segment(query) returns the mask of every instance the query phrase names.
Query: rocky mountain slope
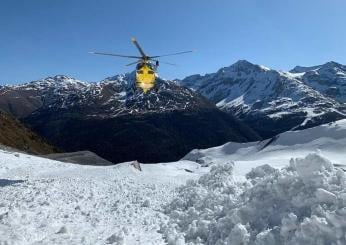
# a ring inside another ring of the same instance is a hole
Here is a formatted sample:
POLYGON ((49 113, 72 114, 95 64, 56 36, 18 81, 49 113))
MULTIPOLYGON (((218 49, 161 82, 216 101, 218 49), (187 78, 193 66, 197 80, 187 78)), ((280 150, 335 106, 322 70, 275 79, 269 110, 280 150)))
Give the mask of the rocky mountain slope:
POLYGON ((46 154, 53 153, 57 150, 48 144, 37 135, 30 130, 24 126, 18 121, 10 116, 0 111, 0 144, 6 146, 14 148, 23 151, 35 154, 46 154))
POLYGON ((196 75, 190 76, 179 82, 183 85, 189 87, 214 102, 220 109, 238 117, 249 125, 266 138, 291 129, 298 129, 310 127, 337 120, 345 117, 345 106, 344 91, 346 84, 345 67, 334 62, 331 62, 321 66, 307 68, 297 67, 290 72, 283 72, 274 70, 258 65, 253 64, 245 60, 241 60, 230 66, 221 69, 215 73, 203 75, 196 75))
POLYGON ((329 62, 325 64, 317 66, 309 67, 302 67, 298 66, 291 70, 290 72, 294 74, 297 78, 301 80, 306 84, 326 96, 334 99, 339 102, 344 103, 346 102, 346 66, 339 64, 335 62, 329 62))
POLYGON ((219 110, 211 103, 191 90, 166 80, 158 79, 156 87, 148 93, 144 94, 134 86, 134 74, 128 74, 108 78, 98 83, 86 83, 64 76, 56 76, 22 85, 14 86, 7 86, 0 89, 0 108, 19 118, 36 132, 46 138, 53 144, 66 151, 89 150, 114 163, 132 160, 138 160, 142 162, 155 162, 177 160, 194 148, 204 148, 219 145, 231 140, 243 142, 259 139, 258 135, 248 127, 231 116, 219 110))

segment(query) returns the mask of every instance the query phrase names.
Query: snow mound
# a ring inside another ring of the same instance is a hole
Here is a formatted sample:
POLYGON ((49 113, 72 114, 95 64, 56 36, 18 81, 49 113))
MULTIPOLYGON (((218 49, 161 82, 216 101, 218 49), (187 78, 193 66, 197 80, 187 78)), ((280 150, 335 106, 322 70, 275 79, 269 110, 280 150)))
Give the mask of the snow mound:
POLYGON ((233 170, 234 164, 226 163, 213 166, 210 172, 195 181, 191 181, 179 189, 179 195, 164 210, 170 218, 169 222, 163 226, 161 230, 165 236, 168 244, 230 244, 234 245, 241 244, 267 245, 282 244, 346 244, 346 176, 343 171, 334 167, 330 161, 316 154, 311 154, 303 158, 290 160, 290 165, 280 170, 266 165, 256 167, 246 176, 247 180, 243 182, 237 182, 233 176, 233 170))

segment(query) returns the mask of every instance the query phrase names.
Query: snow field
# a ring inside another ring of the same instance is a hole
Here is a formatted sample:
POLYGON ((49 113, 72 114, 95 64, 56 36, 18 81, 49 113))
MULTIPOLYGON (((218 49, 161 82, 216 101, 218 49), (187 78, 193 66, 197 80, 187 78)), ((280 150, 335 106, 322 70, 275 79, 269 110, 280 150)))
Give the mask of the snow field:
POLYGON ((197 174, 186 172, 184 168, 196 171, 198 164, 190 162, 173 163, 167 166, 163 164, 155 165, 144 165, 141 172, 134 168, 128 163, 107 167, 99 167, 85 166, 62 163, 26 155, 0 152, 0 244, 164 244, 163 235, 158 232, 161 223, 166 222, 167 217, 162 213, 162 204, 167 204, 175 195, 175 188, 191 178, 197 178, 197 174))
POLYGON ((336 122, 298 131, 290 131, 283 133, 272 139, 265 140, 260 142, 240 143, 229 142, 221 146, 205 149, 195 149, 188 154, 182 159, 200 162, 202 165, 206 166, 218 163, 235 162, 234 171, 234 177, 239 180, 245 180, 244 176, 254 167, 266 164, 276 168, 281 168, 288 165, 291 158, 304 157, 311 153, 315 153, 330 160, 335 164, 341 165, 345 165, 346 139, 346 119, 336 122))
POLYGON ((225 244, 240 245, 311 244, 333 244, 337 245, 346 244, 346 174, 340 169, 333 167, 332 163, 316 154, 311 154, 303 158, 290 160, 290 165, 279 170, 267 165, 257 167, 247 174, 245 182, 236 181, 233 174, 233 164, 219 164, 212 167, 210 172, 196 181, 191 181, 179 189, 179 196, 166 206, 165 212, 170 218, 169 222, 161 228, 169 244, 212 244, 218 245, 225 244))
POLYGON ((123 163, 115 166, 97 167, 64 163, 18 153, 0 151, 0 244, 168 244, 210 244, 253 245, 294 244, 341 245, 346 244, 346 177, 342 169, 346 169, 345 161, 346 143, 346 119, 333 123, 301 131, 287 132, 271 140, 241 144, 231 142, 222 146, 201 150, 194 150, 179 162, 141 165, 142 171, 137 170, 129 163, 123 163))

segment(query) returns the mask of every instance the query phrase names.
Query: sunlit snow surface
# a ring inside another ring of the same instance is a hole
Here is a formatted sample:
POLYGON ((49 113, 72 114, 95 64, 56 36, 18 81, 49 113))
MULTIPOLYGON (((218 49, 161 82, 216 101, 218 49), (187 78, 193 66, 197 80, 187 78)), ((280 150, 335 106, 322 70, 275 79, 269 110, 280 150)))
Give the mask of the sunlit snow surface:
POLYGON ((33 244, 104 244, 108 243, 121 244, 160 244, 164 243, 162 236, 157 231, 166 218, 161 211, 162 205, 172 200, 176 193, 174 189, 190 178, 197 178, 199 174, 187 172, 185 168, 198 173, 199 164, 193 162, 183 161, 177 163, 150 165, 142 165, 142 173, 128 163, 107 167, 97 167, 68 164, 21 154, 8 153, 0 151, 0 244, 33 244))
POLYGON ((345 175, 340 168, 333 167, 332 163, 341 165, 345 163, 346 141, 346 119, 335 123, 305 130, 285 133, 273 140, 243 144, 229 143, 222 146, 203 150, 195 150, 179 162, 142 165, 142 172, 136 169, 128 163, 104 167, 84 166, 58 162, 19 153, 0 151, 0 244, 186 244, 345 244, 346 196, 345 175), (290 158, 302 158, 305 160, 295 160, 290 162, 290 158), (310 153, 318 154, 304 158, 310 153), (264 164, 269 164, 264 167, 256 167, 264 164))
POLYGON ((291 158, 304 157, 311 153, 316 153, 330 160, 336 164, 346 164, 346 120, 339 120, 337 122, 299 131, 291 131, 278 135, 278 137, 260 142, 244 143, 235 143, 231 142, 221 146, 202 150, 193 150, 183 159, 197 161, 203 164, 228 162, 235 161, 234 173, 236 178, 244 179, 245 174, 250 171, 253 167, 265 164, 270 164, 271 166, 280 168, 288 165, 291 158))

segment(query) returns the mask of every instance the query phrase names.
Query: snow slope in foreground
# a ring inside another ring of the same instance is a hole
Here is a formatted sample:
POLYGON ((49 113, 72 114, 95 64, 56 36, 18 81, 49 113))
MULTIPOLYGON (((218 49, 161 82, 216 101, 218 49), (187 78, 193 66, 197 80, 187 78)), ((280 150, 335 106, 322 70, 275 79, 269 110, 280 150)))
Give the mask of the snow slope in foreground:
POLYGON ((305 130, 281 134, 276 140, 243 144, 229 143, 219 147, 203 150, 196 150, 187 155, 185 159, 178 162, 142 165, 142 172, 136 169, 128 163, 104 167, 76 165, 54 161, 18 153, 0 151, 0 244, 166 244, 238 244, 247 245, 302 244, 346 244, 346 175, 341 169, 333 167, 332 163, 345 164, 346 128, 346 119, 335 123, 305 130), (289 161, 293 157, 303 157, 303 159, 289 161), (211 166, 205 168, 195 161, 211 166), (319 154, 306 157, 310 152, 319 154), (327 157, 331 162, 319 156, 327 157))
POLYGON ((335 164, 346 164, 346 120, 340 120, 333 123, 323 125, 299 131, 291 131, 278 135, 275 139, 267 140, 261 142, 241 143, 230 142, 218 147, 200 150, 193 150, 182 159, 196 161, 209 166, 211 163, 235 162, 234 170, 234 174, 236 178, 244 179, 244 176, 254 167, 265 164, 268 164, 274 167, 281 168, 288 165, 291 158, 304 157, 311 153, 316 153, 323 157, 327 158, 335 164))
POLYGON ((161 223, 165 221, 166 217, 161 211, 162 205, 171 201, 175 194, 175 187, 185 183, 187 179, 193 179, 199 177, 199 164, 187 161, 183 161, 168 164, 142 165, 142 173, 128 163, 105 167, 85 166, 59 162, 23 154, 0 151, 0 244, 143 244, 162 244, 164 241, 161 234, 157 232, 161 223), (189 172, 184 169, 190 170, 196 173, 189 172))
POLYGON ((188 154, 185 159, 193 160, 205 165, 212 166, 210 172, 202 176, 196 181, 190 181, 181 187, 178 195, 165 209, 165 214, 169 216, 168 224, 163 224, 162 230, 169 244, 226 245, 313 245, 317 244, 326 245, 337 245, 346 244, 346 174, 341 168, 335 167, 335 163, 341 165, 346 164, 346 120, 342 120, 335 123, 301 131, 287 132, 271 140, 245 144, 229 143, 222 146, 203 150, 195 150, 188 154), (320 156, 328 157, 331 161, 320 156), (291 157, 301 157, 295 159, 291 157))

